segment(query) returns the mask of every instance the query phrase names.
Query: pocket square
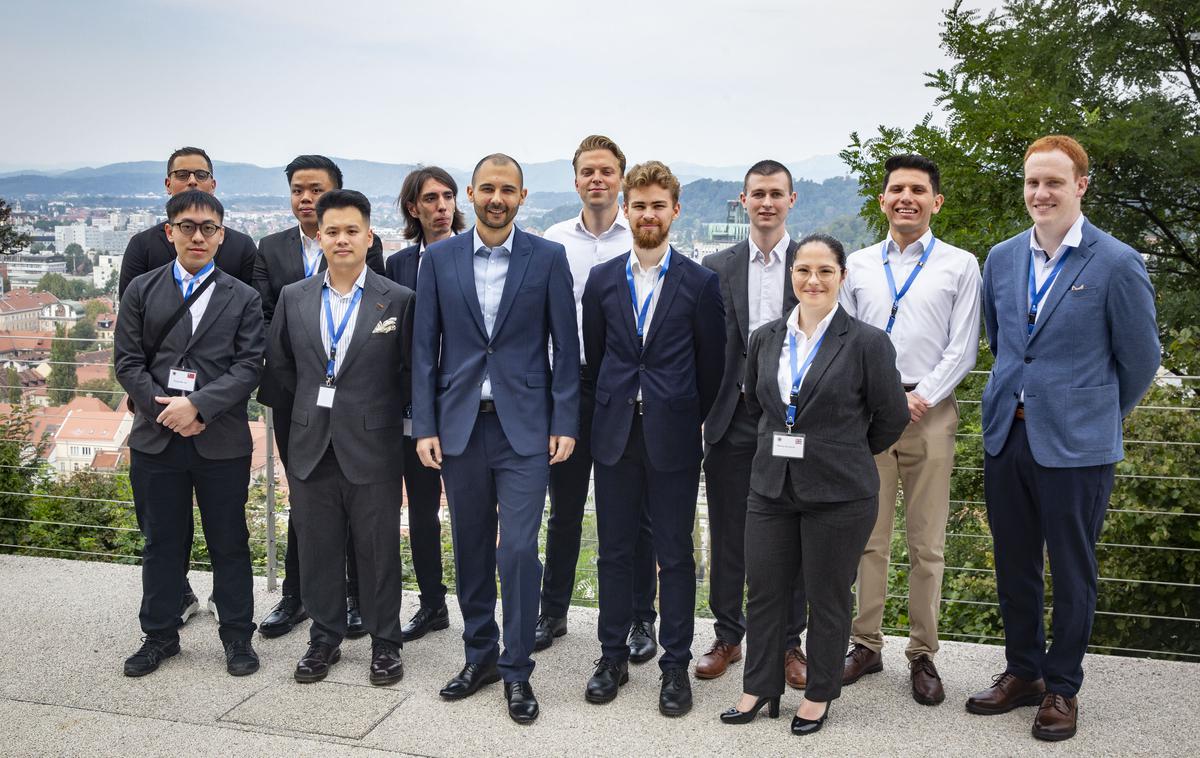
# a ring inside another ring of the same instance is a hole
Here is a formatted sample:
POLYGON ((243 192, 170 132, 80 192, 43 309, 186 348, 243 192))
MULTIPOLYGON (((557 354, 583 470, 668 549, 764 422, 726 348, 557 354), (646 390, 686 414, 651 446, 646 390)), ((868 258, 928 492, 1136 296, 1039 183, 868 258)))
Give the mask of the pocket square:
POLYGON ((1071 291, 1080 291, 1086 289, 1086 285, 1081 284, 1079 285, 1074 285, 1071 287, 1071 291))
POLYGON ((390 318, 380 321, 375 327, 372 332, 373 334, 394 332, 396 329, 396 317, 390 317, 390 318))

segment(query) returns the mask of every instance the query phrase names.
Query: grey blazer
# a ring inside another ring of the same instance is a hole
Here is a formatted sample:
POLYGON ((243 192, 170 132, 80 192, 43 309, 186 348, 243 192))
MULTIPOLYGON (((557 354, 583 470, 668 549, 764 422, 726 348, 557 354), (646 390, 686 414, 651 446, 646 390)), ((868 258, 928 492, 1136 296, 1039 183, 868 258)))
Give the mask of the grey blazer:
POLYGON ((154 421, 163 408, 153 397, 179 394, 166 390, 170 368, 184 364, 198 372, 196 390, 189 395, 207 429, 193 439, 198 453, 207 459, 230 459, 251 455, 252 446, 247 417, 247 402, 259 380, 266 338, 258 292, 217 267, 212 274, 211 296, 201 320, 193 334, 191 312, 186 312, 169 333, 150 366, 146 366, 146 356, 166 322, 184 301, 173 276, 174 265, 165 265, 133 279, 122 297, 115 333, 115 368, 117 379, 132 400, 136 411, 128 446, 139 451, 152 454, 163 452, 174 433, 154 421))
POLYGON ((804 459, 779 458, 772 455, 773 433, 785 431, 785 407, 777 382, 777 372, 787 330, 784 318, 758 328, 750 337, 746 375, 746 400, 749 412, 758 420, 758 444, 751 470, 751 490, 769 498, 780 498, 787 471, 798 500, 813 502, 836 502, 863 499, 878 495, 879 479, 873 456, 895 443, 907 425, 910 417, 900 376, 895 366, 896 353, 885 332, 852 318, 840 306, 829 326, 820 349, 800 388, 795 432, 806 434, 804 459))
POLYGON ((355 485, 399 480, 403 473, 404 448, 402 442, 404 411, 409 401, 414 292, 368 270, 353 335, 337 377, 333 409, 316 405, 318 389, 324 384, 328 356, 322 344, 321 331, 323 277, 310 277, 282 288, 270 329, 269 362, 282 387, 295 396, 291 422, 288 473, 302 480, 307 479, 332 443, 342 472, 355 485), (394 329, 377 332, 377 325, 394 318, 394 329))

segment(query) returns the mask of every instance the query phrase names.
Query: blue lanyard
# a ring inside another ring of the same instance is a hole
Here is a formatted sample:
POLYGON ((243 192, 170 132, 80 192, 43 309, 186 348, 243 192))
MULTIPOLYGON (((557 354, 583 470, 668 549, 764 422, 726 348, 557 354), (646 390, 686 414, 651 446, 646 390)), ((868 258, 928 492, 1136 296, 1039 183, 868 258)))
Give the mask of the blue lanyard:
POLYGON ((897 291, 894 277, 890 265, 888 253, 888 240, 884 241, 881 248, 883 265, 889 286, 893 296, 893 301, 888 322, 885 331, 890 334, 895 322, 900 302, 908 291, 918 275, 922 270, 936 243, 936 238, 931 237, 931 240, 901 289, 897 291))
POLYGON ((812 364, 823 341, 825 334, 823 333, 813 346, 803 364, 798 367, 797 363, 797 344, 795 336, 789 332, 790 363, 792 379, 790 398, 785 421, 789 433, 794 425, 797 412, 798 393, 806 372, 812 364))
POLYGON ((308 262, 307 253, 302 239, 301 246, 302 264, 306 279, 312 276, 314 272, 318 269, 320 261, 322 257, 321 255, 316 256, 313 260, 311 267, 308 262))
POLYGON ((329 287, 325 286, 323 290, 323 303, 330 340, 329 358, 327 363, 326 376, 327 385, 332 386, 333 382, 338 343, 344 332, 350 319, 361 299, 363 289, 356 287, 349 306, 339 325, 335 330, 330 302, 329 287))
POLYGON ((668 270, 671 251, 669 247, 663 258, 658 276, 652 286, 644 301, 639 308, 632 268, 632 263, 635 253, 630 252, 626 268, 627 281, 633 306, 636 314, 636 327, 640 345, 644 339, 644 330, 650 304, 659 281, 663 279, 668 270))
POLYGON ((179 275, 177 269, 173 270, 173 275, 182 295, 185 300, 190 297, 197 281, 214 269, 214 262, 210 260, 202 269, 192 276, 185 289, 182 279, 179 275))
POLYGON ((1039 290, 1036 286, 1036 279, 1034 271, 1036 263, 1034 252, 1030 249, 1029 279, 1028 277, 1030 306, 1028 314, 1027 335, 1031 335, 1034 330, 1037 318, 1039 304, 1046 294, 1059 274, 1069 256, 1075 248, 1070 246, 1062 255, 1039 290))

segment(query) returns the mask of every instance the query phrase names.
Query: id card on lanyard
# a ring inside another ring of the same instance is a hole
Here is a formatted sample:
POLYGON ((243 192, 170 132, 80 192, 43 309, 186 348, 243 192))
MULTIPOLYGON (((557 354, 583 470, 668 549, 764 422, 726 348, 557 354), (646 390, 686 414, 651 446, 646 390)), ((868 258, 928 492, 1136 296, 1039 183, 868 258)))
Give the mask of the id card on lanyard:
POLYGON ((789 353, 792 381, 788 405, 785 418, 786 432, 773 434, 772 456, 779 457, 804 459, 805 435, 793 432, 798 410, 799 390, 806 373, 812 364, 822 344, 825 334, 818 339, 802 364, 799 364, 797 354, 797 342, 795 336, 789 333, 789 353))
POLYGON ((318 407, 332 408, 335 394, 334 382, 337 357, 338 344, 345 331, 350 319, 359 303, 362 295, 362 289, 357 287, 349 305, 339 325, 335 329, 330 301, 329 286, 324 286, 322 295, 326 324, 330 338, 330 347, 326 370, 325 384, 319 387, 316 403, 318 407))
POLYGON ((669 267, 671 248, 669 247, 663 257, 660 270, 644 301, 639 307, 632 266, 635 253, 630 251, 626 267, 627 281, 636 318, 636 326, 639 349, 644 348, 644 335, 649 307, 652 301, 656 288, 665 276, 669 267))

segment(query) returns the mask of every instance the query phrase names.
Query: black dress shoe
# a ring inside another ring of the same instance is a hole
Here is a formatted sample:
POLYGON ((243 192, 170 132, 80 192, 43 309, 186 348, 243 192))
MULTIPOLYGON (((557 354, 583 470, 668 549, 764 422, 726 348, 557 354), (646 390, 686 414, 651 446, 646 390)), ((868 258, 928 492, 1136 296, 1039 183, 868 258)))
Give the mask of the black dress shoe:
POLYGON ((660 694, 659 710, 664 716, 673 717, 683 716, 691 710, 692 704, 692 694, 689 675, 686 667, 666 669, 661 675, 662 683, 660 694))
POLYGON ((647 662, 657 656, 658 648, 655 637, 654 623, 642 620, 635 619, 629 633, 628 644, 630 651, 630 661, 637 663, 647 662))
POLYGON ((259 631, 263 637, 269 638, 278 637, 291 631, 295 625, 308 618, 308 614, 304 607, 299 595, 283 595, 278 603, 259 624, 259 631))
POLYGON ((372 640, 372 655, 369 680, 372 685, 381 686, 386 686, 396 683, 403 678, 404 672, 399 648, 392 643, 380 640, 372 640))
POLYGON ((260 666, 259 658, 249 639, 238 639, 223 642, 228 673, 234 676, 243 676, 252 674, 258 671, 260 666))
POLYGON ((815 720, 811 720, 803 718, 798 715, 794 716, 791 725, 791 732, 796 735, 801 736, 811 734, 820 730, 827 718, 831 702, 827 701, 825 709, 821 716, 815 720))
POLYGON ((588 702, 600 704, 611 702, 617 695, 620 686, 628 683, 628 661, 622 661, 618 662, 604 657, 594 662, 596 667, 594 673, 587 683, 585 697, 588 702))
POLYGON ((474 694, 483 686, 494 683, 501 679, 495 663, 485 664, 467 663, 457 676, 451 679, 439 692, 440 697, 449 700, 455 700, 462 699, 474 694))
POLYGON ((422 606, 407 624, 403 626, 401 633, 403 642, 409 642, 420 638, 431 631, 443 630, 449 628, 449 619, 447 606, 443 604, 440 608, 433 609, 422 606))
POLYGON ((548 616, 544 614, 539 616, 535 628, 535 636, 534 651, 540 651, 551 646, 554 638, 564 636, 567 631, 567 620, 565 616, 561 618, 548 616))
POLYGON ((533 722, 539 714, 539 706, 529 682, 525 681, 505 682, 505 695, 508 702, 508 712, 513 721, 519 724, 527 724, 533 722))
POLYGON ((768 705, 768 715, 772 718, 777 718, 779 714, 780 697, 759 697, 749 711, 741 711, 734 707, 728 709, 720 714, 720 720, 727 724, 743 724, 751 722, 764 705, 768 705))
POLYGON ((340 660, 340 647, 332 647, 326 643, 315 641, 310 641, 307 651, 297 664, 294 674, 295 681, 302 683, 313 683, 323 680, 327 675, 331 667, 340 660))
POLYGON ((367 632, 365 628, 359 608, 358 600, 357 596, 347 596, 347 623, 346 638, 355 639, 364 636, 367 632))
POLYGON ((188 620, 198 612, 199 608, 199 600, 190 587, 186 587, 181 599, 180 613, 181 625, 186 624, 188 620))
POLYGON ((167 658, 179 654, 180 650, 178 639, 166 640, 147 635, 143 639, 143 643, 137 652, 124 661, 124 675, 130 677, 138 677, 146 675, 156 670, 161 662, 167 658))

